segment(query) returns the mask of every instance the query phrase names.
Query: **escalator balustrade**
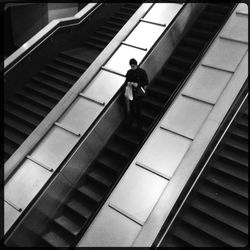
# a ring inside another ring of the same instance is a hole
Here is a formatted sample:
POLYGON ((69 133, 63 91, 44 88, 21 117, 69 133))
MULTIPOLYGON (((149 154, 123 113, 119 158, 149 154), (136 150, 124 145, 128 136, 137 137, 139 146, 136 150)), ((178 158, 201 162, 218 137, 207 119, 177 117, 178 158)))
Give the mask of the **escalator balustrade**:
POLYGON ((204 171, 197 182, 169 230, 161 242, 160 247, 182 247, 186 246, 195 247, 245 247, 248 243, 248 105, 247 99, 223 138, 218 147, 209 161, 204 171))

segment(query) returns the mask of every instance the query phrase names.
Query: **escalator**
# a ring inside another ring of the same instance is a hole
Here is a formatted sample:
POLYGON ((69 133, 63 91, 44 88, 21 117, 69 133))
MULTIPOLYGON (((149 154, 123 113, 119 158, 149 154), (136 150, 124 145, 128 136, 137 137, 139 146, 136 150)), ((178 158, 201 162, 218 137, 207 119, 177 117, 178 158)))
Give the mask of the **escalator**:
POLYGON ((160 247, 245 247, 248 243, 248 98, 244 103, 216 150, 210 159, 204 171, 199 178, 180 211, 161 242, 160 247))
MULTIPOLYGON (((48 218, 48 223, 44 231, 38 235, 34 232, 31 233, 37 238, 35 246, 69 247, 76 245, 102 205, 105 201, 110 191, 129 165, 149 131, 157 120, 165 113, 168 102, 186 77, 195 65, 201 53, 217 32, 225 22, 229 16, 234 4, 209 4, 199 16, 185 36, 180 42, 167 61, 158 75, 149 86, 147 94, 143 101, 142 122, 143 126, 141 130, 131 125, 127 125, 123 121, 114 133, 96 158, 74 188, 63 202, 52 219, 48 218)), ((19 245, 14 240, 10 244, 19 245)))
POLYGON ((86 70, 95 59, 141 5, 140 3, 124 3, 118 11, 116 12, 104 23, 84 42, 82 47, 62 52, 47 65, 28 82, 23 88, 8 99, 4 105, 4 162, 6 162, 9 158, 38 125, 60 100, 86 70))

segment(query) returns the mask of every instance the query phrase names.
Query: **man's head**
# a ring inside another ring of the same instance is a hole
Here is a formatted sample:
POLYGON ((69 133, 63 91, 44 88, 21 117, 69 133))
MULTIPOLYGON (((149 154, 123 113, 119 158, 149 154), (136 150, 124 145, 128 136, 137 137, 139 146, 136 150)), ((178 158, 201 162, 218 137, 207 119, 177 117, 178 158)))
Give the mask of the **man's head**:
POLYGON ((137 67, 137 61, 133 58, 131 59, 130 59, 129 63, 131 67, 131 69, 135 70, 137 67))

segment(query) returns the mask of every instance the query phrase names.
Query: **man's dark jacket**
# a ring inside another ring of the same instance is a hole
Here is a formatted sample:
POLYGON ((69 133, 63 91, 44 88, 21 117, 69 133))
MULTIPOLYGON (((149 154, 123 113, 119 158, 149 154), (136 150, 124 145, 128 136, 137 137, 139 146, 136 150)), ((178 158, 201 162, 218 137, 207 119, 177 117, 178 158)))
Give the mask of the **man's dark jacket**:
POLYGON ((138 87, 132 87, 133 91, 133 95, 135 99, 136 98, 140 96, 140 91, 141 93, 140 87, 146 88, 144 87, 148 85, 148 79, 146 71, 144 69, 137 67, 135 70, 131 69, 128 70, 126 76, 125 85, 125 87, 128 82, 134 82, 138 83, 138 87))

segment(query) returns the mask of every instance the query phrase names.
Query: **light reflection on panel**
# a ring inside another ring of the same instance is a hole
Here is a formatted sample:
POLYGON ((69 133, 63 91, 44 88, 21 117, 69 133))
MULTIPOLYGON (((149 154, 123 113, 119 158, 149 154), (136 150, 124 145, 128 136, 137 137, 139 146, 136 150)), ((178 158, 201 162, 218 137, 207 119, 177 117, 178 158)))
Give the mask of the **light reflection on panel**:
POLYGON ((210 103, 215 104, 217 101, 222 92, 226 86, 232 75, 232 73, 227 72, 207 67, 200 65, 191 76, 188 81, 189 81, 184 90, 182 93, 198 99, 206 101, 210 103))
POLYGON ((167 3, 156 3, 151 9, 145 16, 143 19, 149 21, 168 25, 181 8, 182 8, 183 4, 167 3))
POLYGON ((183 137, 167 131, 166 131, 159 128, 153 132, 153 133, 147 141, 144 146, 139 153, 137 157, 137 161, 153 169, 170 177, 172 176, 178 165, 191 144, 192 140, 183 137))
POLYGON ((140 232, 141 226, 109 207, 105 206, 100 212, 92 223, 91 226, 84 235, 76 247, 115 247, 130 246, 138 233, 140 232))
POLYGON ((100 70, 100 71, 97 75, 91 82, 89 86, 82 92, 86 97, 92 98, 99 101, 100 102, 105 102, 105 104, 107 104, 120 87, 121 87, 125 80, 125 78, 121 76, 104 70, 100 70))
POLYGON ((56 169, 61 163, 79 139, 80 138, 76 136, 61 128, 54 126, 50 130, 43 138, 36 147, 34 151, 33 151, 31 155, 32 157, 45 165, 54 169, 56 169))
POLYGON ((162 33, 164 31, 165 27, 160 26, 148 23, 142 22, 140 22, 130 35, 128 37, 125 41, 127 43, 138 46, 142 48, 146 48, 150 49, 151 47, 159 37, 162 33))
POLYGON ((112 56, 109 60, 109 61, 104 65, 110 69, 118 72, 125 75, 130 68, 129 64, 129 60, 132 58, 135 58, 139 64, 147 52, 147 51, 142 50, 134 48, 129 46, 123 45, 121 45, 118 49, 112 56))
POLYGON ((211 48, 209 49, 208 53, 202 61, 202 65, 203 64, 216 67, 222 69, 231 71, 235 71, 243 56, 248 48, 248 44, 245 44, 224 39, 218 39, 213 43, 211 48))
POLYGON ((95 103, 85 99, 82 97, 78 97, 74 102, 60 118, 58 122, 63 124, 64 125, 73 129, 74 131, 79 132, 83 135, 85 132, 96 118, 103 108, 104 107, 95 103))
POLYGON ((145 169, 135 165, 131 165, 122 179, 120 181, 110 198, 109 202, 122 210, 126 212, 130 215, 134 217, 141 222, 144 223, 152 210, 154 206, 168 182, 169 181, 145 169))
POLYGON ((8 203, 4 202, 4 234, 6 233, 16 220, 19 217, 20 213, 21 212, 19 212, 9 205, 8 203))
POLYGON ((52 173, 45 169, 29 160, 25 160, 21 167, 17 171, 13 177, 9 180, 5 186, 4 191, 5 199, 13 203, 20 208, 24 209, 34 197, 41 188, 49 178, 52 173))
POLYGON ((221 36, 224 37, 231 39, 235 39, 244 42, 248 42, 248 16, 242 15, 235 15, 237 14, 233 15, 227 23, 226 26, 221 33, 221 36))
POLYGON ((239 3, 236 10, 241 12, 248 13, 248 5, 245 3, 239 3))
POLYGON ((164 127, 180 134, 188 137, 194 139, 199 130, 209 113, 213 107, 212 105, 183 96, 178 96, 180 97, 176 100, 162 120, 161 123, 164 127))

